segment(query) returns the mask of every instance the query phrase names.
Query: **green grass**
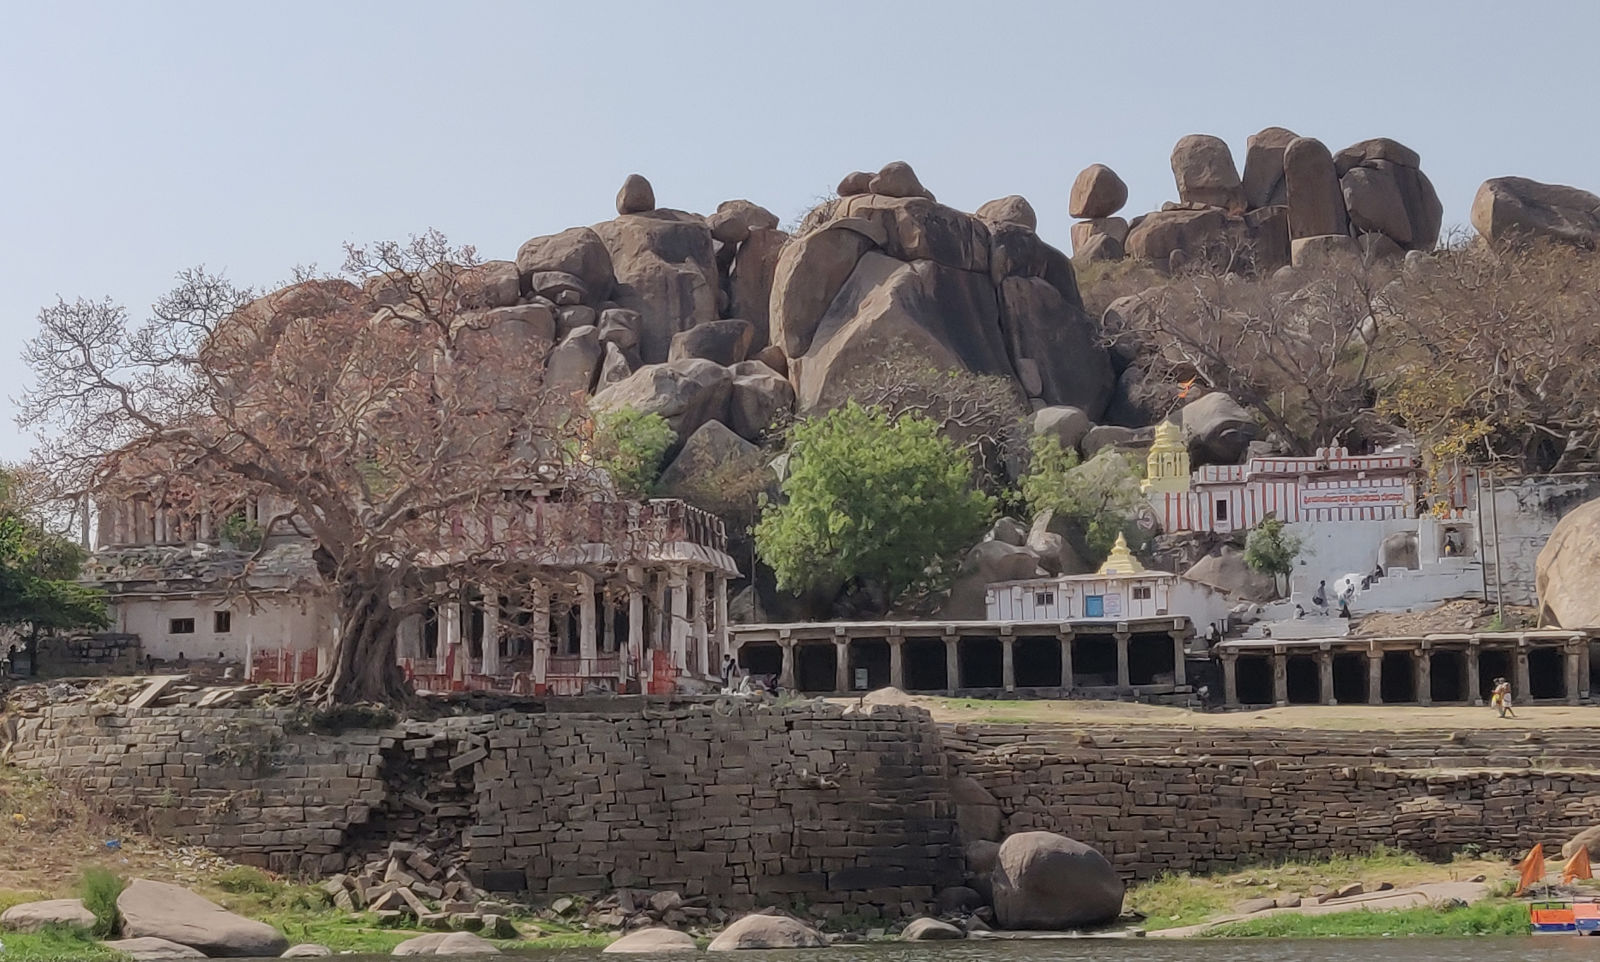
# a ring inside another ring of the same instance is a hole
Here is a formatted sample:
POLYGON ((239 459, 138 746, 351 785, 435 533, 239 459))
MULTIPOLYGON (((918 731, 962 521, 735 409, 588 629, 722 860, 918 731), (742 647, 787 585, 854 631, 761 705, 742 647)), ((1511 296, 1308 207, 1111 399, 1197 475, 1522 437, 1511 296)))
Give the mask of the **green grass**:
POLYGON ((96 921, 93 931, 94 935, 101 938, 109 937, 120 929, 121 917, 117 905, 118 898, 126 885, 125 880, 108 870, 97 867, 86 867, 82 872, 78 888, 78 895, 82 900, 85 908, 94 914, 96 921))
POLYGON ((1321 915, 1283 914, 1221 926, 1203 933, 1205 937, 1233 938, 1254 937, 1283 938, 1421 936, 1457 937, 1491 935, 1527 935, 1529 931, 1529 911, 1526 903, 1501 900, 1487 900, 1473 905, 1442 909, 1429 907, 1375 911, 1359 910, 1321 915))
POLYGON ((125 957, 99 944, 88 932, 78 929, 51 927, 35 933, 6 933, 0 937, 4 944, 4 952, 0 956, 7 962, 113 962, 125 957))

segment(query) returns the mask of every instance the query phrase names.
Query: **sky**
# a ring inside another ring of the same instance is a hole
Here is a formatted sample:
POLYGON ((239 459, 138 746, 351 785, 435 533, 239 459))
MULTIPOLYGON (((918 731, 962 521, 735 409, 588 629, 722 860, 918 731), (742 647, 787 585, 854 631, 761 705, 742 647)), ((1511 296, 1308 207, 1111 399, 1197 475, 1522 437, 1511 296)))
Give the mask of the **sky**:
POLYGON ((0 461, 22 459, 33 443, 13 422, 29 374, 19 358, 41 307, 59 297, 113 298, 140 316, 183 268, 203 264, 247 285, 273 285, 304 263, 337 268, 344 246, 437 228, 488 258, 512 258, 524 239, 613 217, 615 191, 631 171, 648 176, 660 206, 709 213, 722 199, 751 198, 790 222, 851 171, 906 159, 942 202, 967 210, 1014 192, 1033 202, 1044 239, 1070 250, 1067 199, 1075 174, 1090 163, 1107 163, 1130 185, 1129 216, 1177 198, 1168 160, 1175 140, 1197 131, 1224 137, 1242 166, 1247 135, 1276 124, 1339 148, 1367 137, 1390 136, 1417 150, 1445 205, 1445 226, 1466 225, 1471 198, 1484 178, 1513 174, 1600 191, 1600 125, 1594 122, 1593 38, 1600 34, 1600 2, 1360 2, 889 2, 817 0, 726 2, 338 2, 53 2, 9 5, 0 40, 0 222, 0 461))

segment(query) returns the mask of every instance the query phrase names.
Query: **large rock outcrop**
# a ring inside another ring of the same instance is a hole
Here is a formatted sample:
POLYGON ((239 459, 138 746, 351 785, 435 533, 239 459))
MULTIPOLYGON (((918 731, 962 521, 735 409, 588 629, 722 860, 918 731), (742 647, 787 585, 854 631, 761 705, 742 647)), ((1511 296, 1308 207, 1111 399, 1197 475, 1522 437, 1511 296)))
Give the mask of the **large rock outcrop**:
POLYGON ((632 407, 644 413, 660 414, 671 425, 680 439, 685 439, 708 421, 724 419, 733 383, 733 372, 726 367, 701 358, 689 358, 665 363, 646 365, 624 379, 603 389, 593 397, 591 404, 596 411, 615 411, 632 407))
POLYGON ((1004 929, 1061 930, 1108 923, 1115 920, 1121 911, 1125 885, 1105 857, 1090 846, 1058 834, 1039 831, 1011 835, 1000 845, 994 869, 990 873, 996 918, 1004 929))
POLYGON ((719 280, 711 232, 703 217, 670 209, 655 209, 648 212, 625 214, 593 226, 611 256, 615 277, 614 304, 637 311, 643 319, 638 350, 643 363, 665 362, 673 335, 718 317, 719 280))
POLYGON ((1558 522, 1536 561, 1535 572, 1541 622, 1546 625, 1571 629, 1600 627, 1600 500, 1588 502, 1572 510, 1558 522))
POLYGON ((1470 212, 1471 223, 1480 234, 1492 242, 1537 239, 1549 239, 1593 249, 1600 241, 1600 196, 1574 187, 1542 183, 1522 177, 1500 177, 1485 181, 1476 193, 1470 212))
POLYGON ((122 935, 127 939, 150 938, 162 939, 199 950, 209 957, 276 957, 288 948, 289 941, 272 926, 237 915, 179 886, 143 879, 134 879, 117 898, 117 908, 122 917, 122 935))

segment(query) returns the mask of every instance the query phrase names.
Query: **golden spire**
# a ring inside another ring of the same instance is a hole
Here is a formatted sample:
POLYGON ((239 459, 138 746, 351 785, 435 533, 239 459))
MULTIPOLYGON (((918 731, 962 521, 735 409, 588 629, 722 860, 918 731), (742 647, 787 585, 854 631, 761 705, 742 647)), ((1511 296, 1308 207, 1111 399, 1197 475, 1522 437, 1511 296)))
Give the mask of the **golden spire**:
POLYGON ((1190 463, 1188 450, 1179 425, 1167 419, 1157 426, 1153 443, 1147 454, 1146 477, 1141 486, 1144 493, 1180 493, 1190 490, 1190 463))
POLYGON ((1123 534, 1119 533, 1116 542, 1098 573, 1102 575, 1111 574, 1126 575, 1137 574, 1146 570, 1130 550, 1123 534))

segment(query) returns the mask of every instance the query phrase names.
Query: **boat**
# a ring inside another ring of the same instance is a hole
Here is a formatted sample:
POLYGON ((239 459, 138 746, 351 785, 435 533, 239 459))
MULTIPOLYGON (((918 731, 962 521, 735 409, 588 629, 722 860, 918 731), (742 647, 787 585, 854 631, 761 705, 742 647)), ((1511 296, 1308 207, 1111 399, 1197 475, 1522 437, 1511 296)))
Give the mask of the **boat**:
POLYGON ((1590 936, 1600 934, 1600 899, 1583 899, 1579 900, 1555 900, 1537 901, 1530 903, 1530 927, 1534 935, 1572 934, 1590 936))

